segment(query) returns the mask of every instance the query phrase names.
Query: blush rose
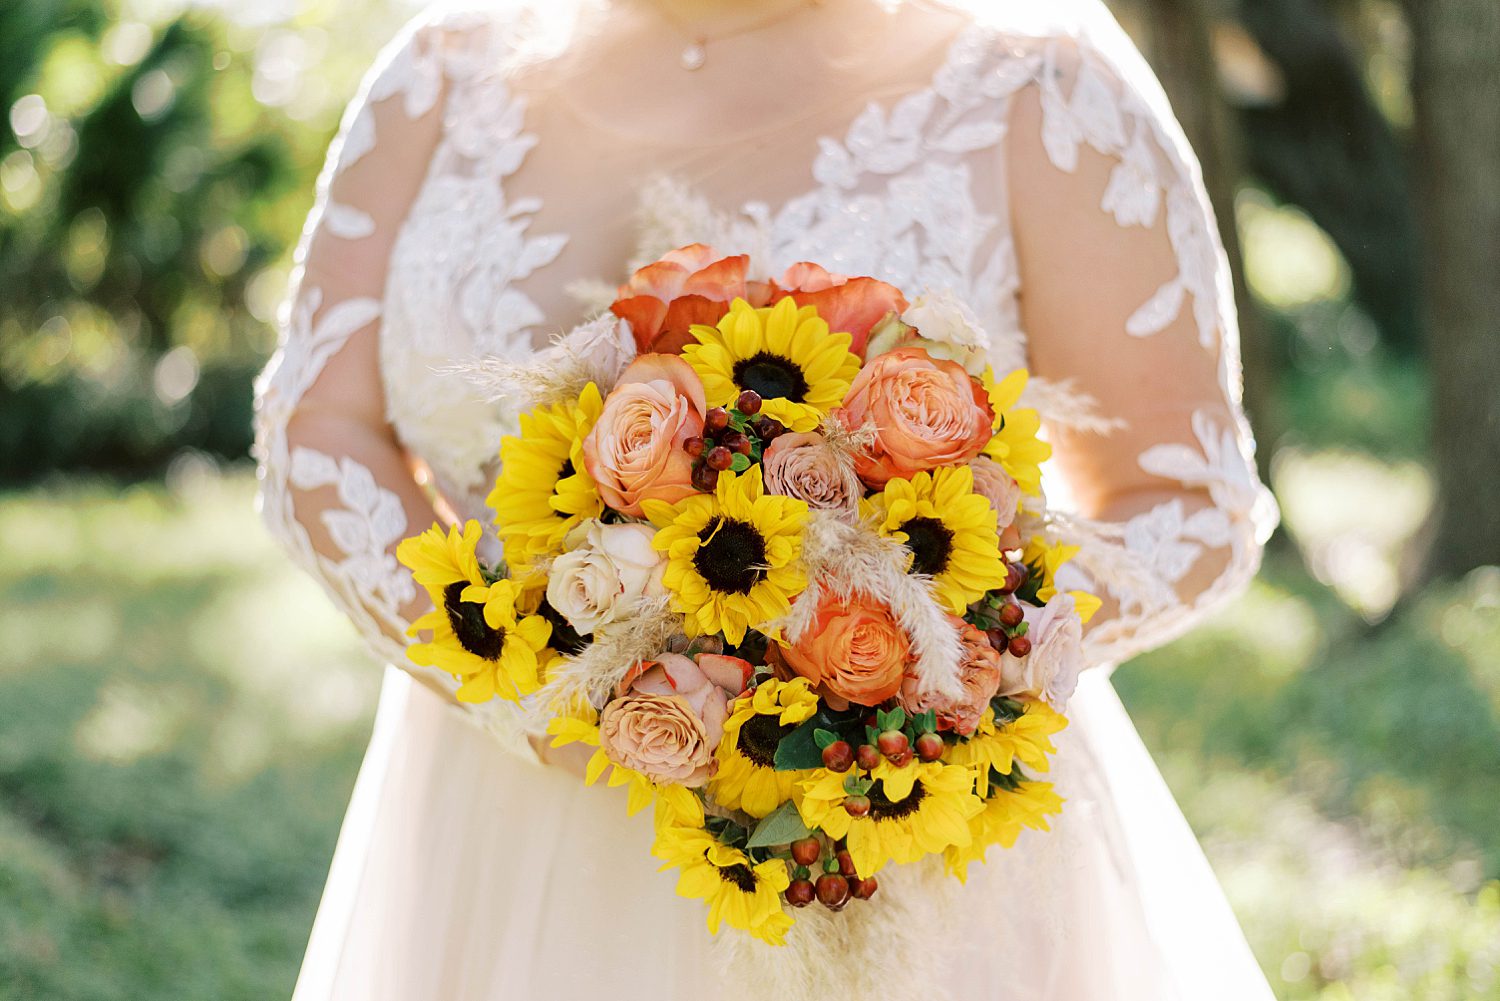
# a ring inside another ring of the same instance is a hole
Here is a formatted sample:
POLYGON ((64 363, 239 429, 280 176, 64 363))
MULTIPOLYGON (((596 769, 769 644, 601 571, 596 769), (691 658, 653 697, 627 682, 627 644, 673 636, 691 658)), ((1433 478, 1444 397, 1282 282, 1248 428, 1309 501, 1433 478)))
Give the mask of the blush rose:
POLYGON ((706 402, 701 380, 685 360, 673 355, 646 354, 632 362, 606 400, 601 415, 584 442, 585 465, 606 505, 630 517, 642 517, 642 501, 650 498, 673 504, 692 494, 692 459, 682 448, 684 440, 702 435, 706 402))

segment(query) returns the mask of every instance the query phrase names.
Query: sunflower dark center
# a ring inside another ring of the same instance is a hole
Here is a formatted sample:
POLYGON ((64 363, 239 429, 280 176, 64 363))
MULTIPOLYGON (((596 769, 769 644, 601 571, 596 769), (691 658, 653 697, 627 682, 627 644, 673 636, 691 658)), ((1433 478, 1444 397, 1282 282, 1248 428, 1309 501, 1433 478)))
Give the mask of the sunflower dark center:
POLYGON ((756 527, 744 521, 715 517, 699 534, 701 544, 694 557, 694 567, 711 588, 720 592, 746 594, 766 575, 766 542, 756 527))
POLYGON ((755 765, 765 768, 774 768, 775 752, 781 740, 796 728, 795 724, 781 724, 777 715, 756 714, 746 721, 741 728, 737 746, 740 753, 755 765))
POLYGON ((911 573, 935 576, 942 573, 947 569, 953 550, 954 532, 936 518, 919 517, 908 521, 900 527, 907 536, 906 546, 914 555, 911 573))
POLYGON ((874 820, 898 820, 917 812, 926 794, 922 783, 918 780, 913 786, 911 792, 902 800, 893 803, 883 794, 883 783, 877 782, 870 792, 871 808, 869 815, 874 820))
POLYGON ((560 481, 576 475, 576 469, 571 457, 563 461, 560 468, 557 479, 560 481))
POLYGON ((762 350, 752 357, 738 361, 733 369, 734 383, 743 389, 753 390, 764 399, 786 399, 792 402, 802 403, 809 389, 805 375, 799 366, 786 357, 762 350))
POLYGON ((754 892, 757 884, 753 870, 747 865, 741 863, 726 867, 716 867, 718 874, 723 881, 732 885, 744 893, 749 894, 754 892))
POLYGON ((459 643, 465 651, 484 660, 498 661, 503 650, 506 634, 503 629, 492 629, 485 620, 482 605, 461 600, 460 596, 469 585, 468 581, 457 581, 447 586, 444 592, 444 608, 453 631, 459 643))
POLYGON ((551 637, 548 644, 553 649, 567 656, 573 656, 581 652, 591 641, 591 636, 579 634, 560 612, 544 599, 538 609, 538 614, 552 625, 551 637))

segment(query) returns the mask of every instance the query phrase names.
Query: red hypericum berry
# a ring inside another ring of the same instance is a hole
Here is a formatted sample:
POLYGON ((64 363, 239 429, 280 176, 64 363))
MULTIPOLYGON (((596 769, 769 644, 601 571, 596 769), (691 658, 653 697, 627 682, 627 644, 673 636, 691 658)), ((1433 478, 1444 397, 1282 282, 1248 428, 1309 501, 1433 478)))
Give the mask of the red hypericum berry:
POLYGON ((762 406, 762 397, 753 390, 744 390, 739 395, 736 402, 736 408, 743 414, 750 416, 758 414, 762 406))
POLYGON ((1016 657, 1021 658, 1028 656, 1031 651, 1032 645, 1031 641, 1025 636, 1015 636, 1010 639, 1008 647, 1009 653, 1016 657))
POLYGON ((733 454, 729 448, 720 445, 708 451, 704 460, 709 468, 720 472, 729 469, 733 460, 733 454))
POLYGON ((706 493, 710 493, 715 491, 720 473, 705 464, 701 464, 694 467, 692 474, 692 484, 698 490, 706 493))
POLYGON ((877 739, 877 745, 880 752, 889 759, 907 750, 910 746, 910 742, 906 734, 898 730, 887 730, 880 733, 877 739))
POLYGON ((910 764, 914 757, 914 753, 910 746, 897 754, 888 756, 888 759, 893 766, 899 768, 903 768, 910 764))
POLYGON ((832 771, 841 773, 849 771, 853 767, 854 759, 852 748, 846 741, 838 740, 828 745, 822 752, 822 761, 825 767, 832 771))
POLYGON ((714 407, 709 410, 705 416, 705 427, 709 432, 716 433, 721 431, 728 426, 730 418, 727 410, 722 407, 714 407))
POLYGON ((851 893, 853 897, 863 900, 867 900, 871 898, 878 888, 878 883, 874 875, 853 882, 851 886, 851 893))
POLYGON ((999 619, 1003 626, 1010 628, 1014 628, 1020 625, 1024 618, 1023 611, 1018 603, 1010 602, 1003 606, 999 613, 999 619))
POLYGON ((1023 587, 1030 577, 1030 570, 1026 564, 1018 562, 1008 563, 1007 576, 1007 583, 1009 590, 1013 592, 1023 587))
POLYGON ((704 438, 695 436, 689 438, 684 441, 682 446, 684 451, 691 456, 696 458, 704 451, 705 445, 704 438))
POLYGON ((858 877, 853 863, 851 854, 845 849, 837 852, 836 857, 839 874, 849 878, 858 877))
POLYGON ((880 764, 881 756, 878 748, 870 744, 861 744, 856 751, 856 762, 861 769, 868 771, 875 769, 880 764))
POLYGON ((1007 633, 1002 628, 995 628, 986 631, 986 637, 990 645, 999 652, 1003 653, 1008 649, 1009 637, 1007 633))
POLYGON ((780 421, 773 418, 765 417, 757 427, 757 432, 762 439, 767 442, 773 441, 785 432, 786 428, 780 421))
POLYGON ((872 805, 870 799, 863 795, 855 795, 846 797, 843 803, 843 807, 850 816, 858 818, 867 816, 870 812, 872 805))
POLYGON ((720 444, 734 452, 745 455, 749 455, 751 451, 751 440, 744 434, 737 431, 729 431, 720 437, 720 444))
POLYGON ((921 761, 928 762, 939 760, 944 752, 945 746, 943 739, 936 733, 928 732, 919 736, 915 743, 916 752, 921 761))
POLYGON ((800 908, 812 903, 817 897, 817 889, 811 880, 799 879, 791 882, 785 892, 786 899, 792 906, 800 908))
POLYGON ((842 909, 847 903, 850 898, 850 890, 848 881, 845 877, 835 874, 825 874, 816 881, 816 897, 825 906, 836 911, 842 909))
POLYGON ((812 866, 818 862, 822 854, 822 843, 817 837, 807 837, 790 843, 791 853, 794 861, 803 866, 812 866))

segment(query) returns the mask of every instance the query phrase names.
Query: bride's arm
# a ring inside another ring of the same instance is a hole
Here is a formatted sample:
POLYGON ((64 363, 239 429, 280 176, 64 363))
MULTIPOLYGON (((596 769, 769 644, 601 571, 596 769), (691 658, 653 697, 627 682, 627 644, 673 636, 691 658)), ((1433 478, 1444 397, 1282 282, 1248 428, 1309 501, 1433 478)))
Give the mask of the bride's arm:
POLYGON ((298 253, 298 268, 283 324, 281 345, 257 387, 257 457, 260 464, 262 514, 273 533, 304 569, 318 579, 379 657, 404 666, 405 629, 430 603, 393 556, 399 540, 430 525, 437 515, 387 420, 379 363, 381 313, 392 244, 421 183, 441 134, 444 91, 440 36, 431 29, 413 27, 386 50, 347 113, 320 182, 318 198, 298 253))
POLYGON ((1079 513, 1093 521, 1078 562, 1105 603, 1087 631, 1090 663, 1114 662, 1169 640, 1250 581, 1275 508, 1256 476, 1252 443, 1240 407, 1239 362, 1230 285, 1197 168, 1158 97, 1130 91, 1107 69, 1067 51, 1041 80, 1017 93, 1012 109, 1007 170, 1022 284, 1021 309, 1035 374, 1071 385, 1099 402, 1099 415, 1119 425, 1107 434, 1053 425, 1055 460, 1079 513), (1081 83, 1095 102, 1109 94, 1115 117, 1074 100, 1081 83))

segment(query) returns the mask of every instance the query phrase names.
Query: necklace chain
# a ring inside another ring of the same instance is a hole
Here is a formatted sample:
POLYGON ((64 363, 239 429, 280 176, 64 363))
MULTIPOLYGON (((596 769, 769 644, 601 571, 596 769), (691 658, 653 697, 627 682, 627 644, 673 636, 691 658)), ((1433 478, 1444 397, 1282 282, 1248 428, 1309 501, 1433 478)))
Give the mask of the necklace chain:
POLYGON ((819 7, 824 0, 806 0, 764 19, 757 20, 720 35, 711 37, 705 33, 689 31, 678 18, 659 6, 656 9, 658 14, 689 42, 680 55, 679 63, 684 70, 693 71, 700 69, 706 64, 708 45, 712 42, 723 42, 770 27, 799 13, 809 7, 819 7))

